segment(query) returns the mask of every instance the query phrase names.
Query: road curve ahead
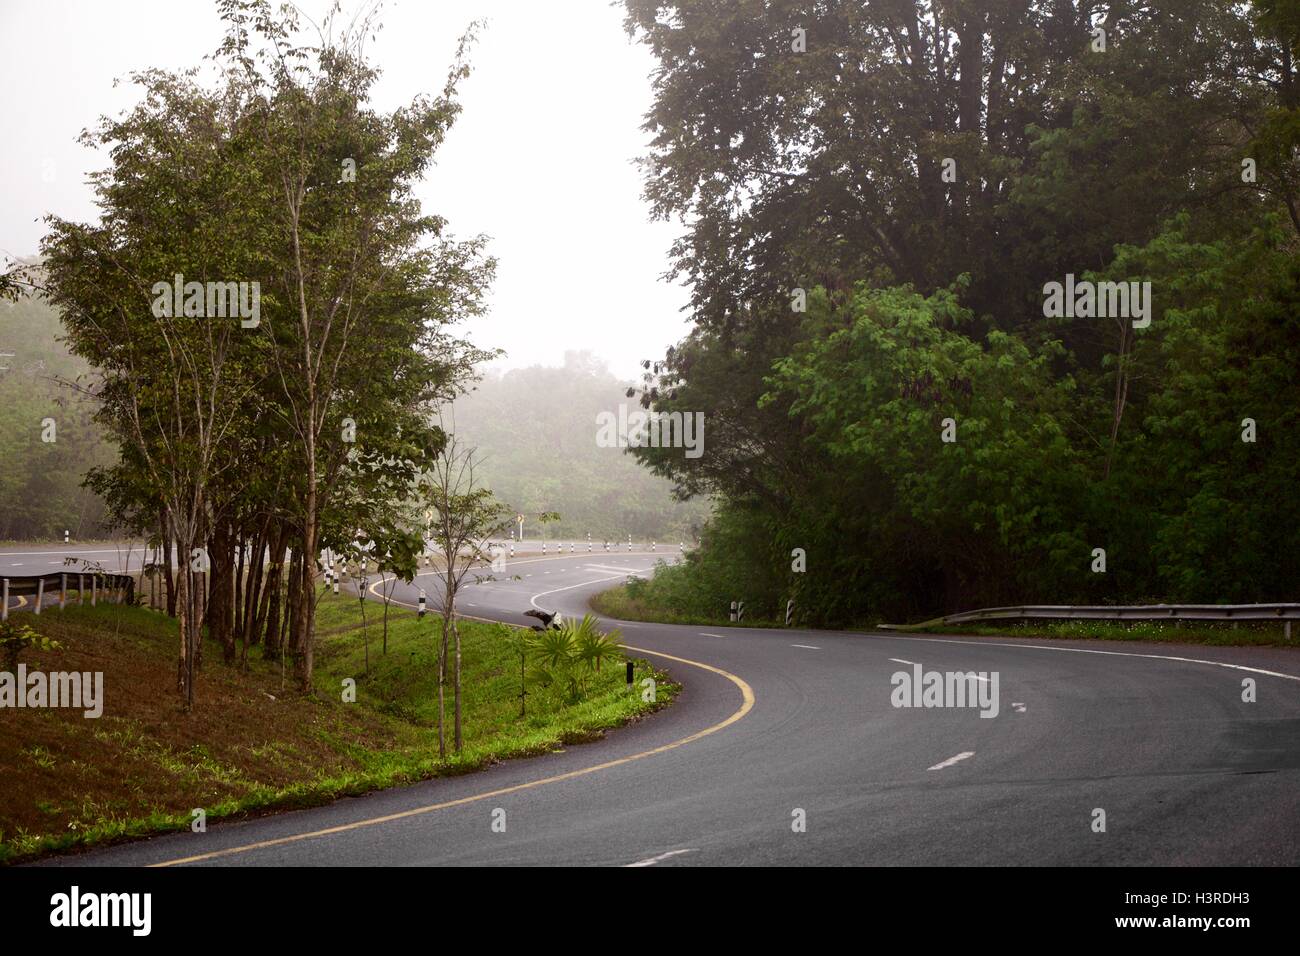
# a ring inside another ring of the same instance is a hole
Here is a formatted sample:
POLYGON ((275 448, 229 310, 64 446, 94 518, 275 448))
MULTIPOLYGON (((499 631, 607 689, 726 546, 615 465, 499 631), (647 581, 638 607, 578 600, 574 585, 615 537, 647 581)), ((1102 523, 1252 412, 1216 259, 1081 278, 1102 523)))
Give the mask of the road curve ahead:
MULTIPOLYGON (((620 625, 627 643, 670 673, 685 689, 672 707, 593 743, 459 777, 428 781, 323 806, 46 861, 46 865, 351 865, 515 864, 660 866, 761 864, 956 865, 1297 865, 1300 855, 1300 658, 1284 649, 1193 648, 1126 644, 923 637, 796 630, 728 629, 629 623, 620 625), (915 672, 972 672, 997 686, 997 709, 893 706, 894 674, 915 672), (1243 682, 1254 682, 1255 702, 1243 701, 1243 682)), ((646 573, 662 555, 598 553, 515 559, 508 570, 521 579, 472 586, 462 599, 464 613, 522 624, 531 605, 581 615, 590 596, 630 573, 646 573)), ((395 597, 413 605, 419 581, 395 597)))

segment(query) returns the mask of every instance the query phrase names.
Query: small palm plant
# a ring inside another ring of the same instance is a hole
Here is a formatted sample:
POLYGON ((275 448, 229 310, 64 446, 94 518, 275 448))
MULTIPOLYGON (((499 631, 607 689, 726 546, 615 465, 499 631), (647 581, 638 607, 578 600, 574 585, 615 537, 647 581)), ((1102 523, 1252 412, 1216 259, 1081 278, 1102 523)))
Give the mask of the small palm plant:
POLYGON ((615 629, 604 635, 599 630, 596 618, 591 615, 585 615, 581 622, 573 628, 577 649, 577 658, 589 668, 594 668, 596 673, 600 673, 602 661, 621 652, 622 644, 620 633, 615 629))
POLYGON ((586 615, 580 622, 566 621, 559 627, 533 633, 527 640, 527 655, 532 665, 531 678, 536 685, 547 687, 560 683, 566 688, 568 701, 577 702, 586 690, 587 675, 592 672, 599 673, 604 660, 615 656, 621 652, 622 642, 617 630, 603 635, 594 616, 586 615))

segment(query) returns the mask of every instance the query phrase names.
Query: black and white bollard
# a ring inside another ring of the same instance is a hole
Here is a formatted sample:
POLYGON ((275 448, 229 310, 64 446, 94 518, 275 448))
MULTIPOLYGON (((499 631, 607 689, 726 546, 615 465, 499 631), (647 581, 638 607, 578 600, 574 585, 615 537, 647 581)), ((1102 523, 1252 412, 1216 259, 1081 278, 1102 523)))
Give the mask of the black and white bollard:
POLYGON ((631 536, 629 533, 627 543, 627 551, 630 552, 632 551, 632 541, 631 536))
POLYGON ((64 539, 64 543, 67 544, 69 543, 69 531, 65 528, 64 539))
POLYGON ((736 610, 737 602, 733 600, 730 605, 729 621, 733 623, 737 620, 736 610))
POLYGON ((655 552, 656 548, 656 543, 652 540, 650 548, 651 552, 655 552))
POLYGON ((592 548, 592 544, 590 531, 587 534, 587 552, 591 554, 592 548))
POLYGON ((422 619, 426 612, 426 591, 422 587, 419 591, 418 606, 418 618, 422 619))
POLYGON ((794 606, 794 601, 792 598, 788 600, 785 615, 785 626, 789 627, 791 624, 794 606))

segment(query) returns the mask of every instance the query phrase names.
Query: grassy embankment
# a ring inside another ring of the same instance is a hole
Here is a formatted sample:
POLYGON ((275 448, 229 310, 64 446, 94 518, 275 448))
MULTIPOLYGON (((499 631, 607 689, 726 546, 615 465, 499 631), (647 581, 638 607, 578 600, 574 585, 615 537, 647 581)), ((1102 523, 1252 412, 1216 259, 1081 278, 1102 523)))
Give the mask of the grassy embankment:
MULTIPOLYGON (((911 633, 1055 639, 1082 639, 1223 646, 1279 646, 1300 648, 1300 625, 1293 625, 1293 639, 1287 642, 1281 624, 1242 622, 1236 627, 1230 624, 1174 624, 1161 621, 1136 621, 1127 624, 1096 621, 1058 622, 1008 622, 998 625, 950 625, 932 621, 895 629, 902 633, 911 633)), ((684 613, 664 603, 656 589, 633 586, 632 592, 625 583, 603 592, 591 599, 591 606, 604 616, 621 620, 722 627, 733 626, 725 617, 705 617, 684 613)), ((782 622, 745 619, 740 626, 760 628, 781 627, 782 622)), ((876 631, 879 626, 861 625, 849 630, 876 631)))
MULTIPOLYGON (((648 704, 626 687, 623 661, 605 660, 601 673, 590 676, 583 700, 569 705, 558 690, 529 687, 526 718, 519 715, 519 658, 496 625, 462 620, 465 746, 461 754, 439 760, 437 734, 436 616, 420 621, 409 610, 390 608, 387 654, 382 647, 381 604, 367 601, 367 628, 362 628, 359 601, 329 595, 320 605, 315 695, 296 695, 291 676, 252 648, 247 672, 221 662, 220 646, 206 642, 194 712, 185 715, 175 690, 176 652, 175 622, 148 609, 103 605, 20 616, 62 646, 52 651, 28 651, 20 658, 30 671, 103 671, 105 700, 102 718, 89 719, 72 709, 0 709, 0 862, 12 862, 47 852, 190 827, 193 808, 204 808, 209 821, 248 813, 320 804, 335 798, 440 775, 466 772, 509 757, 543 754, 569 744, 580 743, 665 705, 678 689, 643 661, 636 661, 636 689, 644 676, 655 676, 658 700, 648 704), (356 680, 356 704, 341 700, 344 678, 356 680)), ((450 752, 451 701, 448 687, 448 746, 450 752)))

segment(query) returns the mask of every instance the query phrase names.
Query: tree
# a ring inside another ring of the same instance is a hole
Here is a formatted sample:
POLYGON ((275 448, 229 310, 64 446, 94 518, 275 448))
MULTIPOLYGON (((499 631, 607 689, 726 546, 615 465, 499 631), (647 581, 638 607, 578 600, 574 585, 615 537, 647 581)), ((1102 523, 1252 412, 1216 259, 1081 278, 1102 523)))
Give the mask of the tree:
POLYGON ((397 390, 408 407, 444 396, 484 354, 448 337, 442 326, 481 311, 481 295, 494 267, 482 254, 482 237, 459 244, 444 235, 445 220, 422 214, 411 193, 460 110, 455 98, 457 85, 470 71, 464 56, 475 28, 464 35, 440 96, 422 97, 386 116, 366 105, 377 72, 364 61, 363 41, 374 25, 369 17, 335 37, 332 16, 317 44, 300 43, 298 16, 288 8, 277 18, 267 0, 221 0, 219 6, 229 33, 219 52, 229 79, 248 107, 260 177, 248 186, 257 192, 260 249, 277 268, 267 273, 274 307, 267 312, 269 355, 280 387, 279 404, 293 444, 294 478, 288 497, 303 558, 292 591, 296 669, 301 689, 310 688, 314 649, 314 588, 323 517, 337 504, 341 488, 333 479, 349 456, 349 428, 373 430, 372 439, 393 434, 390 391, 397 390), (367 401, 377 391, 389 401, 367 401))
POLYGON ((478 465, 474 449, 465 447, 452 435, 416 488, 417 510, 430 509, 433 513, 431 539, 442 565, 438 573, 440 587, 434 592, 434 607, 441 615, 441 645, 439 655, 439 755, 445 757, 445 688, 450 640, 454 640, 454 749, 459 753, 462 744, 461 669, 461 644, 456 622, 456 598, 467 575, 476 566, 492 559, 485 546, 491 537, 503 534, 513 516, 488 490, 479 486, 476 475, 478 465))

